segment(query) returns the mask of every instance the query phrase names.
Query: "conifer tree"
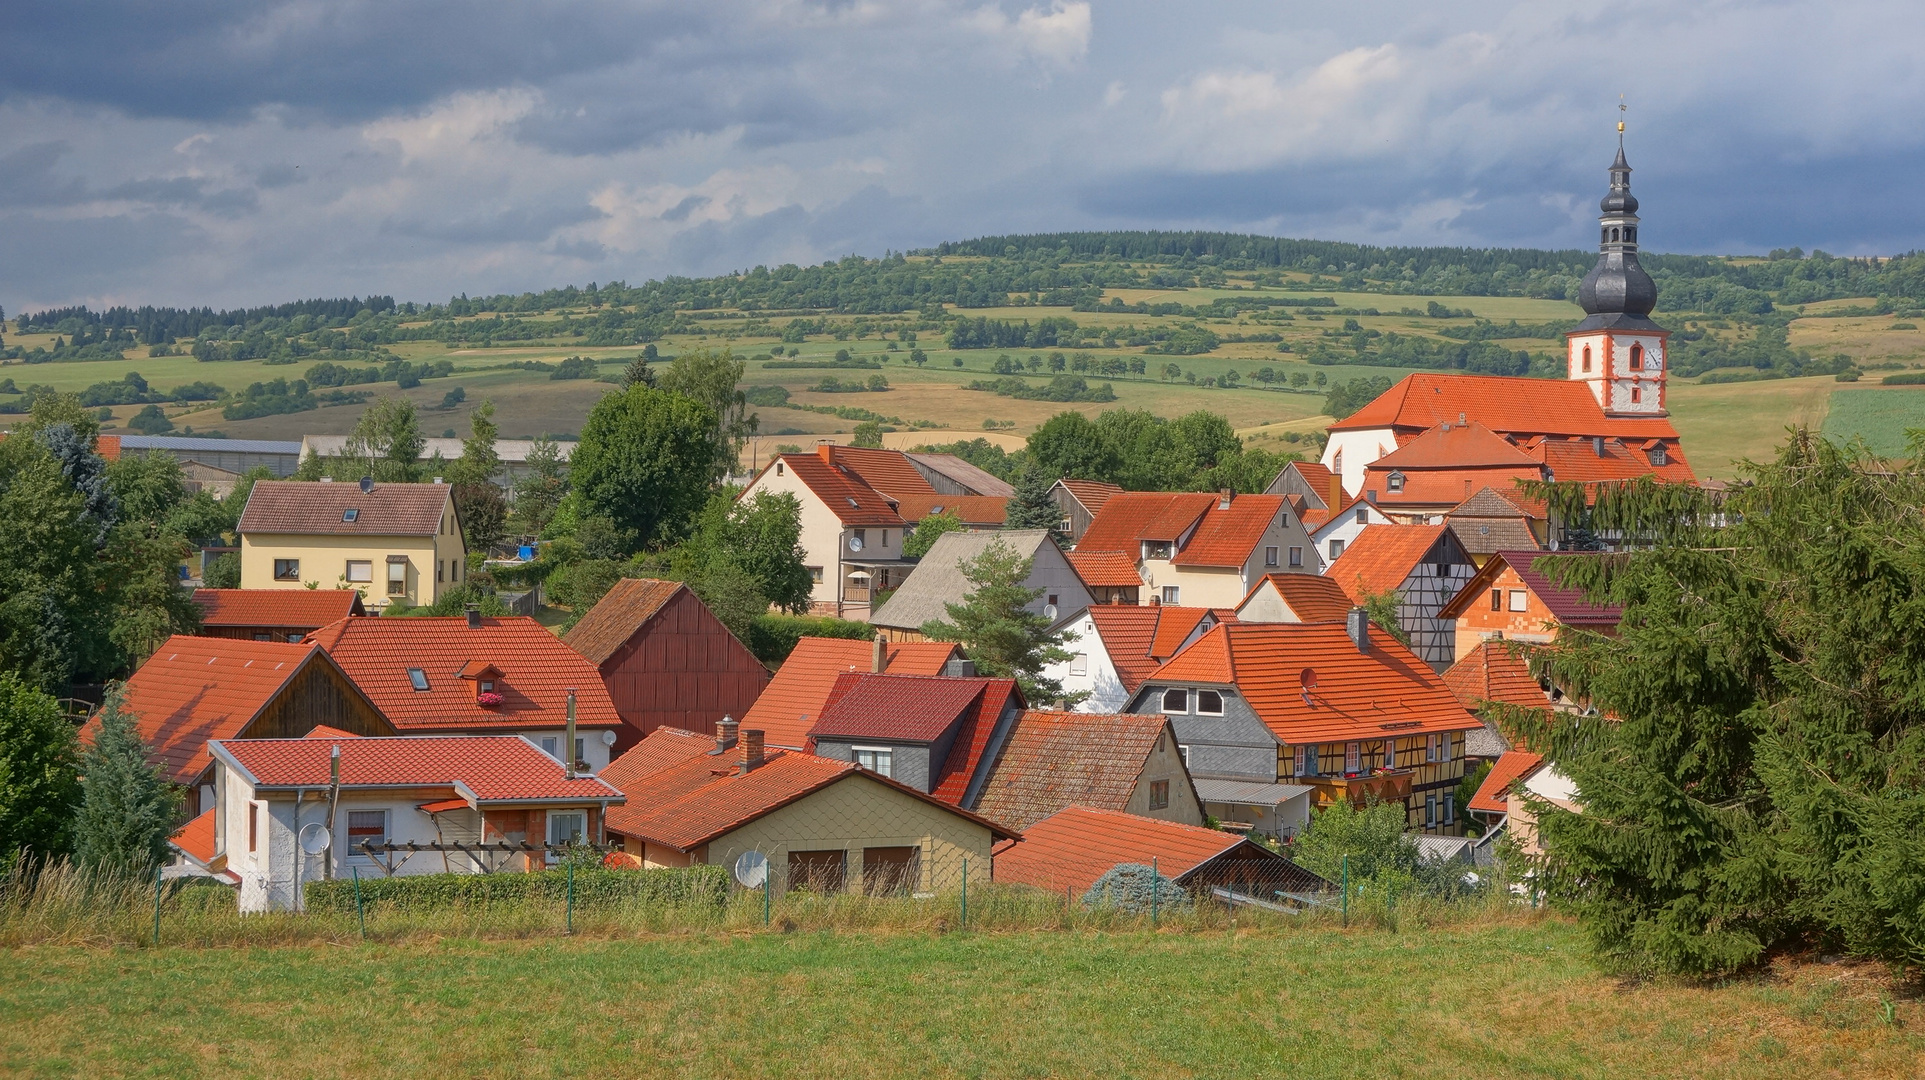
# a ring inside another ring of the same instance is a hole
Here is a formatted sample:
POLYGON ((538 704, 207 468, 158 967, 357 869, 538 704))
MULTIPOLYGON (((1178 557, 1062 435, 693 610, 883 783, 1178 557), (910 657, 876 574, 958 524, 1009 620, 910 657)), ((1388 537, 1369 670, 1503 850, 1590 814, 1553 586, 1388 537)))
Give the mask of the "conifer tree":
POLYGON ((132 715, 126 710, 121 686, 111 686, 103 703, 94 740, 82 760, 81 803, 74 830, 77 861, 95 872, 143 878, 166 858, 168 838, 177 823, 179 799, 158 767, 150 763, 150 749, 140 736, 132 715))
POLYGON ((1065 539, 1059 530, 1063 512, 1050 495, 1053 483, 1041 469, 1031 466, 1023 469, 1016 479, 1014 495, 1008 500, 1005 524, 1006 529, 1049 529, 1053 540, 1061 542, 1065 539))
POLYGON ((930 620, 920 630, 930 640, 960 642, 981 675, 1015 678, 1027 700, 1040 706, 1061 700, 1073 705, 1087 695, 1064 693, 1059 681, 1042 676, 1044 666, 1068 660, 1071 655, 1061 646, 1074 639, 1074 634, 1050 631, 1051 619, 1025 609, 1044 592, 1024 586, 1034 564, 998 538, 974 558, 963 562, 959 568, 974 587, 962 602, 944 605, 951 621, 930 620))

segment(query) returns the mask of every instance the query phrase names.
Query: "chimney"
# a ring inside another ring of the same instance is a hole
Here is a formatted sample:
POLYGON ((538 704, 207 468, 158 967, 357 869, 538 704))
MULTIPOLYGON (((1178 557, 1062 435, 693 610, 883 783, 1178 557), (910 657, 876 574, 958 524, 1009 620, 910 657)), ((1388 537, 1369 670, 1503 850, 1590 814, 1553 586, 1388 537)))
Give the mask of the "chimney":
POLYGON ((1467 423, 1467 414, 1460 411, 1458 422, 1459 426, 1465 426, 1467 423))
POLYGON ((576 707, 577 697, 575 688, 568 688, 566 692, 566 721, 564 750, 565 772, 566 779, 574 779, 576 772, 576 738, 577 726, 576 707))
POLYGON ((872 642, 871 672, 875 674, 883 674, 887 665, 886 641, 878 631, 872 642))
POLYGON ((764 732, 760 728, 741 731, 741 752, 739 760, 738 775, 745 775, 764 764, 764 732))
POLYGON ((480 608, 478 604, 466 604, 464 610, 468 629, 480 629, 482 625, 480 608))
POLYGON ((716 749, 711 753, 720 754, 734 747, 737 742, 737 734, 739 723, 730 716, 725 715, 716 725, 716 749))
POLYGON ((433 479, 433 484, 438 486, 444 484, 444 478, 441 476, 435 476, 433 479))
POLYGON ((978 674, 974 661, 967 659, 951 659, 945 663, 942 675, 949 677, 974 677, 978 674))
POLYGON ((1348 635, 1361 654, 1370 652, 1368 613, 1361 607, 1353 607, 1349 612, 1347 618, 1347 631, 1348 635))
POLYGON ((817 454, 824 463, 830 465, 834 465, 834 458, 833 454, 834 448, 833 443, 823 442, 818 444, 817 448, 817 454))
POLYGON ((1343 503, 1343 491, 1341 475, 1333 471, 1329 480, 1328 503, 1328 509, 1334 513, 1343 503))
POLYGON ((1600 435, 1593 437, 1593 446, 1595 454, 1601 458, 1606 456, 1605 443, 1605 437, 1600 435))
POLYGON ((1219 493, 1218 510, 1229 510, 1233 497, 1233 490, 1228 488, 1219 489, 1219 493))

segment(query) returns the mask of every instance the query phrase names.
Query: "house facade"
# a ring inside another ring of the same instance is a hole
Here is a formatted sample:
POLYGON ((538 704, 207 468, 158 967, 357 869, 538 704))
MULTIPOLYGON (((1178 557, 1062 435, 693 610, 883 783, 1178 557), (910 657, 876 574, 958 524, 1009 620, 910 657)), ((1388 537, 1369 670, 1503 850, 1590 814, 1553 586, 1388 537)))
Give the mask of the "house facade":
POLYGON ((1393 592, 1397 598, 1399 626, 1409 638, 1413 650, 1438 673, 1448 669, 1457 659, 1455 624, 1443 611, 1477 573, 1477 568, 1448 525, 1369 525, 1324 575, 1348 592, 1354 604, 1363 605, 1369 597, 1393 592))
POLYGON ((1311 547, 1318 557, 1317 573, 1325 573, 1330 565, 1343 555, 1351 543, 1369 526, 1395 524, 1395 519, 1377 505, 1377 492, 1365 490, 1353 499, 1340 503, 1335 511, 1326 512, 1320 519, 1307 515, 1311 547))
POLYGON ((1109 498, 1079 542, 1077 552, 1114 552, 1136 561, 1146 603, 1201 607, 1234 607, 1262 575, 1274 572, 1315 572, 1314 564, 1291 566, 1291 559, 1301 559, 1311 542, 1298 519, 1281 495, 1238 495, 1225 490, 1214 495, 1200 493, 1124 492, 1109 498))
POLYGON ((621 580, 565 635, 564 642, 595 666, 619 714, 630 728, 618 750, 661 726, 708 732, 724 717, 746 714, 767 685, 772 674, 685 585, 675 582, 626 578, 621 580))
POLYGON ((1046 665, 1044 675, 1057 680, 1067 692, 1087 695, 1075 707, 1078 712, 1105 714, 1121 711, 1139 684, 1180 649, 1222 621, 1225 614, 1219 609, 1166 605, 1142 606, 1098 605, 1060 619, 1054 629, 1074 635, 1063 647, 1071 655, 1065 660, 1046 665))
POLYGON ((1057 530, 1074 546, 1108 500, 1123 491, 1120 486, 1103 482, 1062 478, 1050 488, 1050 495, 1062 514, 1057 530))
POLYGON ((1458 655, 1467 655, 1485 641, 1497 640, 1546 644, 1554 640, 1560 627, 1567 626, 1613 633, 1621 617, 1621 608, 1590 604, 1579 589, 1558 586, 1538 563, 1549 556, 1564 559, 1594 559, 1608 557, 1600 553, 1564 552, 1557 553, 1530 549, 1494 552, 1452 600, 1439 610, 1439 617, 1450 622, 1458 655))
POLYGON ((1081 610, 1095 602, 1080 576, 1051 538, 1047 529, 995 531, 959 531, 941 534, 927 553, 918 560, 902 583, 870 617, 880 635, 891 641, 923 641, 922 626, 931 621, 950 621, 946 605, 959 602, 975 588, 966 577, 962 565, 981 556, 994 545, 1001 543, 1032 563, 1030 573, 1022 584, 1038 594, 1025 608, 1034 614, 1053 620, 1063 613, 1081 610))
POLYGON ((260 481, 253 486, 239 526, 242 589, 348 589, 358 592, 367 608, 378 611, 397 601, 416 606, 432 605, 445 590, 466 580, 466 547, 449 484, 357 484, 260 481))

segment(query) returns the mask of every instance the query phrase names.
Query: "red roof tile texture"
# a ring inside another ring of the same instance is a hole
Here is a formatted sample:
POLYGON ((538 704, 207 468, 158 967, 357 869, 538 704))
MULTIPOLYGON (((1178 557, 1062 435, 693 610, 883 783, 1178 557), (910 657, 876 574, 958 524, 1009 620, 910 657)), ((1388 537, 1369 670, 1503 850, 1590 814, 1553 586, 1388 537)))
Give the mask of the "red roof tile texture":
MULTIPOLYGON (((211 763, 206 748, 209 740, 236 738, 308 662, 327 662, 313 645, 177 635, 167 640, 126 683, 124 699, 139 731, 170 783, 192 784, 211 763)), ((81 729, 81 740, 90 743, 100 723, 97 714, 81 729)))
POLYGON ((1677 439, 1676 429, 1664 418, 1607 417, 1588 387, 1576 381, 1441 373, 1416 373, 1405 378, 1363 408, 1329 428, 1336 431, 1392 428, 1411 434, 1446 423, 1473 421, 1501 434, 1530 435, 1620 435, 1624 437, 1677 439))
POLYGON ((1488 640, 1481 643, 1467 655, 1457 660, 1443 675, 1445 683, 1467 709, 1477 709, 1483 702, 1491 701, 1528 708, 1548 708, 1549 702, 1539 683, 1530 673, 1527 665, 1501 641, 1488 640))
POLYGON ((1072 804, 1123 811, 1136 790, 1153 749, 1169 724, 1161 715, 1095 714, 1029 710, 1020 715, 1007 735, 974 808, 978 814, 1020 831, 1072 804))
POLYGON ((600 665, 624 645, 684 587, 681 583, 648 579, 624 578, 618 581, 570 630, 563 640, 593 664, 600 665))
POLYGON ((1237 495, 1226 508, 1219 502, 1212 502, 1189 542, 1182 547, 1172 562, 1176 565, 1227 567, 1240 567, 1249 562, 1256 547, 1284 507, 1282 496, 1264 495, 1237 495))
POLYGON ((1093 516, 1100 511, 1110 498, 1122 493, 1124 489, 1115 484, 1093 481, 1064 478, 1060 482, 1069 493, 1073 497, 1093 516))
POLYGON ((1664 464, 1655 464, 1650 450, 1644 448, 1644 440, 1634 440, 1628 445, 1622 438, 1605 438, 1601 456, 1596 441, 1589 438, 1544 439, 1534 447, 1534 456, 1543 463, 1551 478, 1559 482, 1580 482, 1588 484, 1623 482, 1646 476, 1668 483, 1693 483, 1696 479, 1676 440, 1666 440, 1664 464))
POLYGON ((1369 652, 1359 650, 1342 623, 1232 623, 1215 628, 1169 661, 1153 676, 1156 683, 1232 685, 1269 729, 1286 744, 1329 742, 1463 730, 1481 726, 1433 671, 1391 635, 1372 625, 1368 629, 1369 652), (1316 683, 1306 696, 1306 675, 1316 683))
POLYGON ((1589 559, 1610 557, 1604 553, 1525 549, 1495 552, 1478 572, 1440 612, 1440 618, 1456 618, 1481 598, 1506 569, 1513 570, 1522 583, 1543 603, 1557 621, 1565 625, 1595 629, 1611 629, 1621 621, 1622 609, 1616 606, 1592 604, 1580 589, 1560 587, 1551 579, 1548 568, 1538 565, 1543 559, 1589 559))
POLYGON ((839 673, 810 736, 813 740, 843 738, 933 742, 949 731, 966 711, 972 711, 992 687, 1005 693, 1015 684, 1010 680, 848 672, 839 673))
POLYGON ((1133 692, 1142 681, 1152 675, 1213 612, 1203 607, 1100 605, 1088 609, 1104 648, 1126 691, 1133 692))
POLYGON ((1140 543, 1145 540, 1175 541, 1201 519, 1207 507, 1214 504, 1217 496, 1203 493, 1122 492, 1111 497, 1076 544, 1079 551, 1111 551, 1124 553, 1133 560, 1140 554, 1140 543))
POLYGON ((304 589, 208 589, 194 589, 193 600, 201 610, 203 627, 269 627, 313 630, 344 618, 365 614, 358 591, 349 589, 308 590, 304 589))
POLYGON ((1400 589, 1416 567, 1443 536, 1447 525, 1366 525, 1345 549, 1342 555, 1326 569, 1324 575, 1338 584, 1355 603, 1361 603, 1368 596, 1400 589))
POLYGON ((1542 764, 1543 756, 1525 751, 1507 751, 1500 756, 1468 804, 1468 809, 1490 813, 1507 813, 1507 798, 1513 784, 1526 778, 1542 764))
POLYGON ((1008 499, 991 496, 969 496, 933 494, 894 497, 898 503, 897 512, 905 521, 914 522, 935 514, 949 514, 967 524, 1002 526, 1006 521, 1008 499))
POLYGON ((1133 555, 1115 551, 1093 551, 1077 550, 1066 553, 1066 557, 1085 585, 1091 588, 1140 588, 1143 583, 1133 555))
MULTIPOLYGON (((859 640, 803 637, 746 714, 740 718, 742 728, 763 730, 768 745, 805 749, 809 746, 808 733, 820 717, 840 673, 871 670, 873 643, 859 640)), ((949 642, 887 643, 885 671, 892 674, 939 675, 947 661, 957 655, 957 646, 949 642)))
POLYGON ((266 533, 389 536, 434 536, 440 531, 444 513, 452 513, 450 484, 376 484, 372 491, 364 494, 357 484, 262 480, 254 485, 237 527, 240 533, 266 533), (343 520, 349 511, 354 511, 354 521, 343 520))
POLYGON ((340 747, 340 780, 343 787, 454 787, 484 803, 621 800, 622 792, 597 777, 579 775, 568 779, 563 764, 520 736, 418 736, 344 739, 245 739, 218 742, 215 746, 254 779, 254 787, 287 788, 329 784, 331 750, 340 747))
MULTIPOLYGON (((670 727, 661 727, 650 733, 634 746, 610 763, 599 775, 607 782, 622 790, 642 778, 695 757, 706 756, 717 748, 716 740, 711 737, 670 727)), ((731 750, 710 757, 711 761, 722 763, 733 760, 731 750)))
POLYGON ((878 526, 901 527, 906 523, 887 498, 854 473, 835 467, 816 454, 783 454, 777 460, 820 499, 846 527, 878 526))
POLYGON ((209 808, 186 823, 168 839, 171 844, 197 862, 204 866, 210 863, 218 856, 215 823, 216 808, 209 808))
POLYGON ((1354 603, 1348 593, 1334 580, 1321 574, 1271 574, 1260 580, 1245 597, 1244 604, 1261 591, 1272 588, 1301 622, 1343 622, 1354 603))
POLYGON ((818 446, 818 455, 833 465, 849 470, 869 486, 891 498, 898 499, 914 496, 933 496, 939 493, 901 450, 829 445, 818 446))
POLYGON ((1441 424, 1426 431, 1370 464, 1372 470, 1501 467, 1532 469, 1538 462, 1516 446, 1478 422, 1466 424, 1441 424))
POLYGON ((1072 806, 1033 824, 1024 834, 1024 840, 1001 850, 994 858, 994 877, 997 882, 1031 885, 1059 895, 1069 890, 1079 896, 1116 865, 1131 863, 1156 866, 1160 875, 1178 881, 1212 860, 1248 842, 1240 835, 1129 814, 1114 810, 1072 806))
POLYGON ((308 639, 322 646, 383 714, 403 733, 557 728, 565 725, 567 690, 577 690, 577 725, 584 728, 618 727, 622 722, 595 666, 533 619, 518 617, 483 617, 479 628, 471 628, 464 617, 390 617, 345 619, 318 630, 308 639), (478 681, 459 677, 472 664, 492 665, 502 673, 494 688, 504 699, 499 706, 485 707, 477 702, 478 681), (429 686, 425 691, 413 688, 409 669, 421 669, 429 686))

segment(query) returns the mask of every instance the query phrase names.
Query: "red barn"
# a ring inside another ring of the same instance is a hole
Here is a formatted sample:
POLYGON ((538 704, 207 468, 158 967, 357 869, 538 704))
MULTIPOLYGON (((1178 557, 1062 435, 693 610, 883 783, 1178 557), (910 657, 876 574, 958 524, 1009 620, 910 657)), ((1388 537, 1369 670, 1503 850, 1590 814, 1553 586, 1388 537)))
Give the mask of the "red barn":
POLYGON ((749 710, 771 678, 771 673, 684 584, 647 579, 622 579, 567 634, 564 641, 597 667, 621 717, 632 727, 617 750, 624 750, 641 736, 665 726, 708 734, 725 714, 739 719, 749 710))

